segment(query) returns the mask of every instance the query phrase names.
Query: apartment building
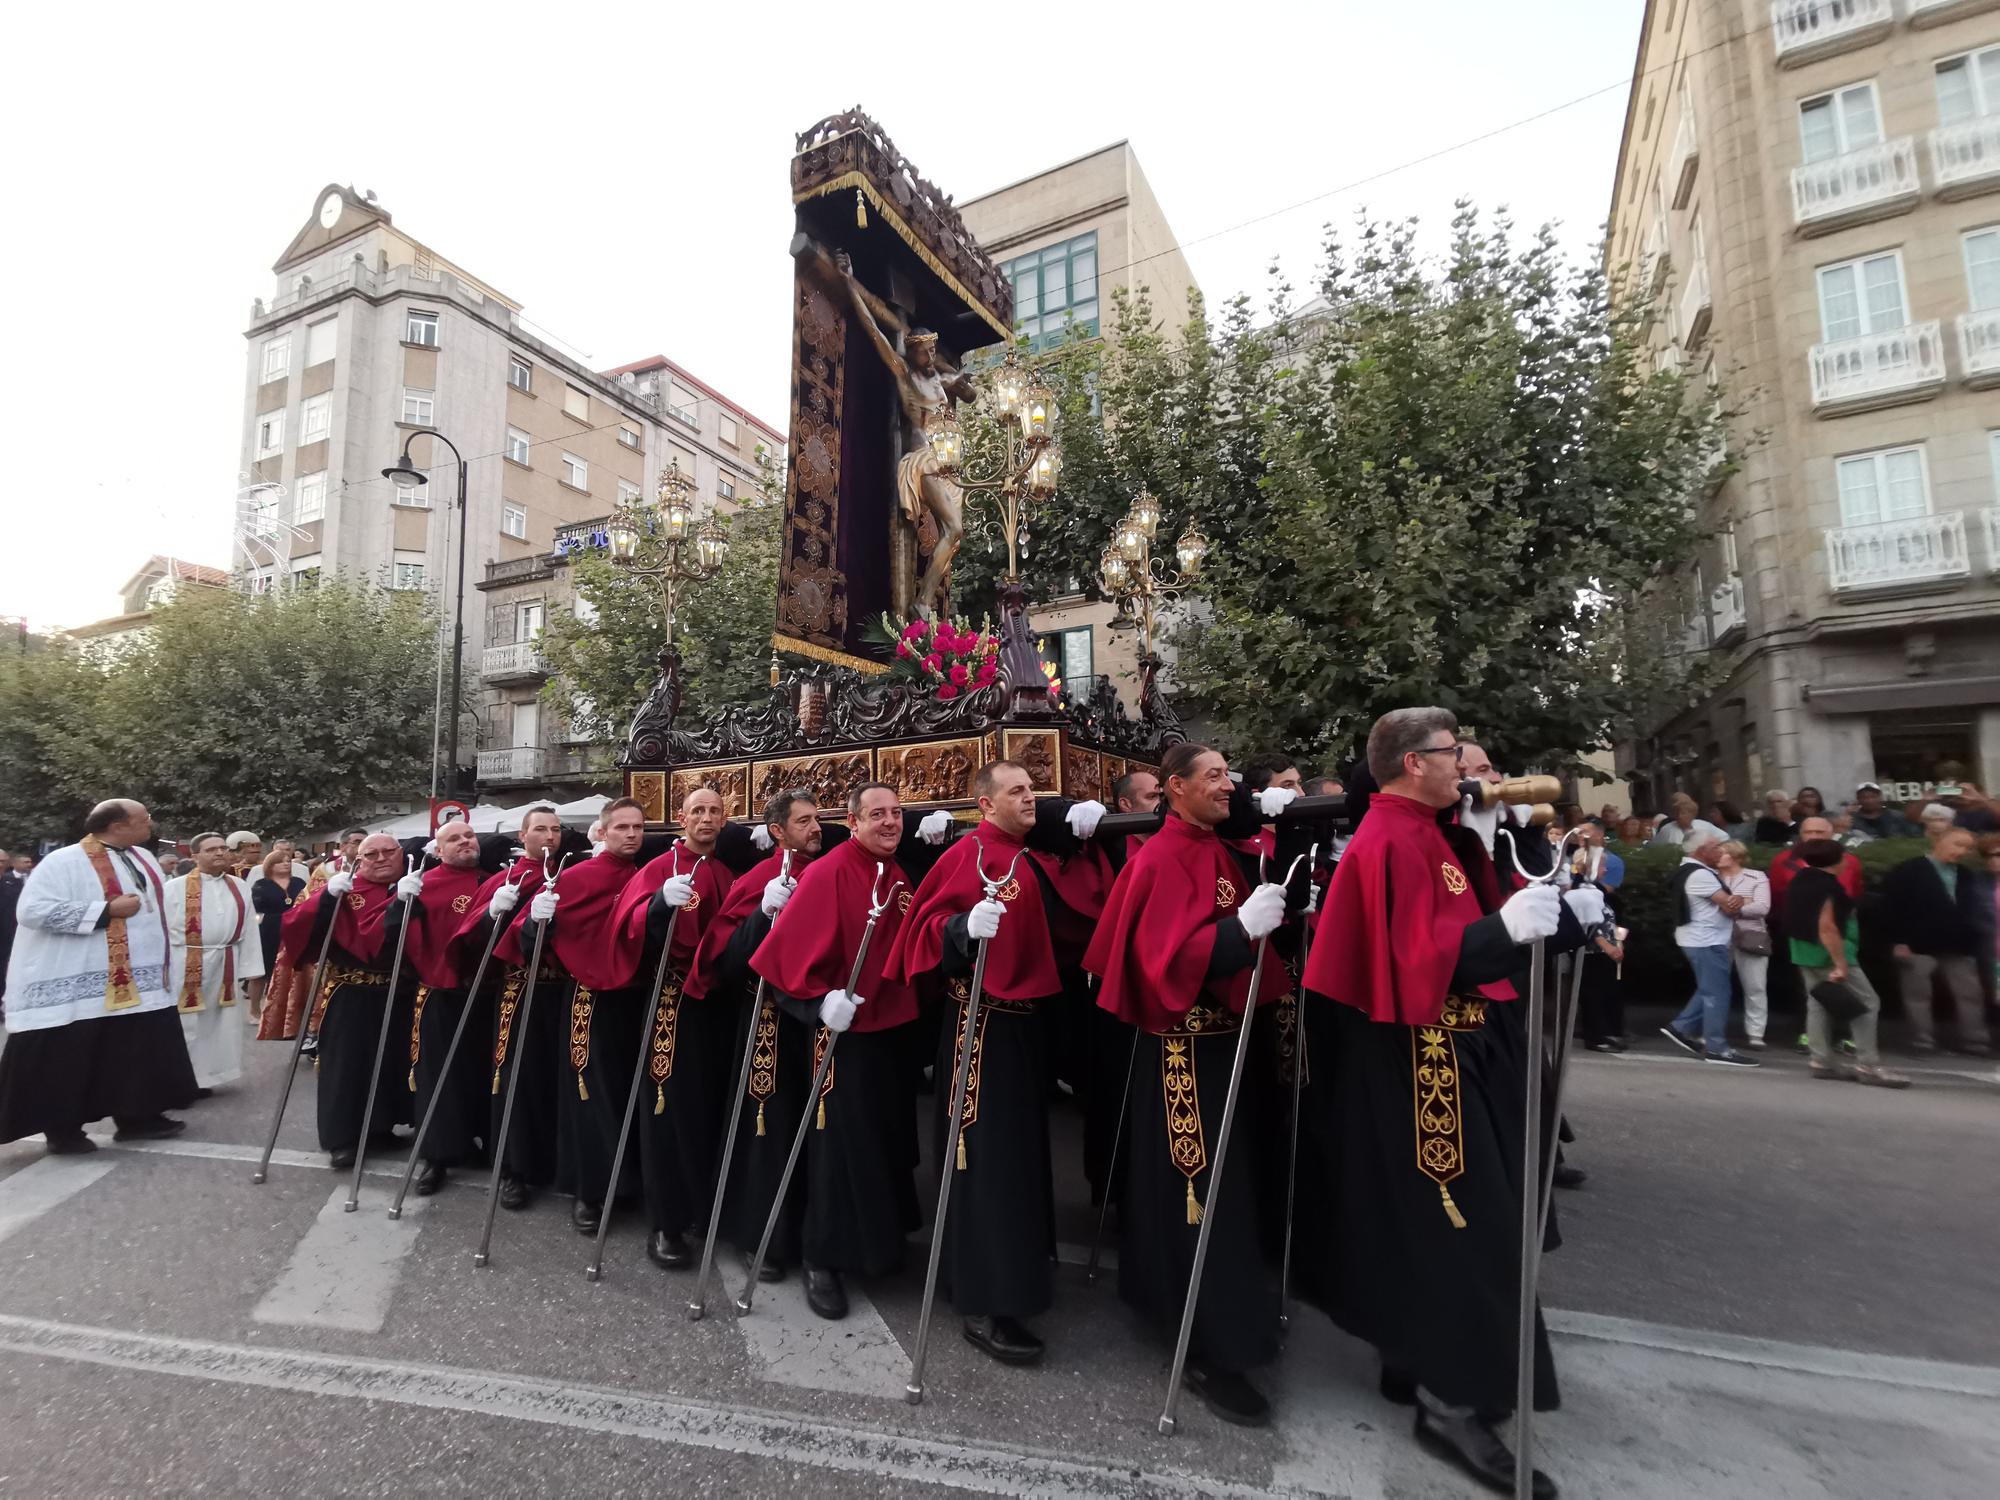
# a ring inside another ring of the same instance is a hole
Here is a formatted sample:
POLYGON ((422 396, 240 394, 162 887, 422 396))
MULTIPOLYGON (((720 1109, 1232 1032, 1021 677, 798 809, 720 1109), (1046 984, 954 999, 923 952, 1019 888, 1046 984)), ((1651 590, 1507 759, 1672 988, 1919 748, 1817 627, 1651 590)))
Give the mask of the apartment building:
POLYGON ((1609 223, 1608 265, 1653 298, 1651 359, 1721 385, 1741 412, 1729 449, 1738 466, 1695 496, 1713 536, 1685 583, 1680 649, 1710 654, 1721 681, 1704 701, 1618 748, 1618 765, 1642 808, 1678 790, 1752 804, 1765 788, 1815 785, 1836 805, 1867 780, 1917 798, 1956 763, 1986 786, 2000 782, 2000 122, 2000 0, 1650 0, 1645 12, 1609 223))
MULTIPOLYGON (((1198 289, 1193 273, 1128 141, 1120 141, 958 205, 965 224, 1014 284, 1017 328, 1034 350, 1063 340, 1072 321, 1093 335, 1105 332, 1114 288, 1147 289, 1155 318, 1176 328, 1186 320, 1188 293, 1198 289)), ((1078 693, 1088 692, 1091 676, 1107 673, 1136 707, 1136 637, 1134 631, 1111 631, 1112 605, 1076 595, 1035 604, 1029 616, 1046 658, 1078 693)))
POLYGON ((86 655, 100 662, 114 661, 127 648, 144 640, 150 629, 154 610, 190 588, 225 588, 230 577, 225 570, 168 556, 152 555, 118 590, 121 603, 120 613, 63 632, 86 655))
POLYGON ((545 727, 537 694, 547 675, 533 649, 536 597, 559 536, 605 516, 622 500, 652 495, 668 465, 693 476, 699 493, 726 507, 755 482, 763 453, 782 451, 775 431, 661 356, 606 372, 590 370, 525 321, 520 304, 398 228, 374 196, 330 183, 276 263, 273 295, 254 301, 250 318, 235 566, 256 589, 310 579, 323 570, 436 593, 449 609, 457 587, 456 469, 446 438, 466 460, 465 680, 478 689, 477 723, 462 725, 460 743, 477 755, 478 789, 541 790, 549 764, 572 764, 560 724, 545 727), (407 443, 431 482, 404 488, 381 477, 407 443))

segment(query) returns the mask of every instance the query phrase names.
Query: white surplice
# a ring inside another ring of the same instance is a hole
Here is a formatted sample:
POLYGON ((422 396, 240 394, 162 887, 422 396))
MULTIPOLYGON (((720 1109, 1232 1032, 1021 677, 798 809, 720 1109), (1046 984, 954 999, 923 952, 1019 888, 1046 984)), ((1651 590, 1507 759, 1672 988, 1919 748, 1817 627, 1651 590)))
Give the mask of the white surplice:
POLYGON ((197 934, 188 934, 188 878, 168 879, 164 896, 171 951, 167 968, 167 989, 181 1010, 183 1033, 199 1087, 214 1087, 240 1078, 248 1006, 240 1004, 235 982, 262 977, 264 970, 257 916, 246 883, 234 875, 198 876, 202 897, 197 934), (200 970, 197 992, 191 999, 183 995, 192 943, 199 944, 200 970))
POLYGON ((142 908, 120 925, 133 1004, 109 1005, 114 993, 109 931, 97 925, 107 906, 105 888, 83 843, 60 848, 40 861, 28 877, 17 906, 18 929, 8 968, 5 1024, 13 1032, 53 1028, 80 1020, 140 1013, 173 1005, 165 977, 168 943, 162 908, 164 880, 152 855, 143 849, 103 849, 119 892, 139 896, 142 908))

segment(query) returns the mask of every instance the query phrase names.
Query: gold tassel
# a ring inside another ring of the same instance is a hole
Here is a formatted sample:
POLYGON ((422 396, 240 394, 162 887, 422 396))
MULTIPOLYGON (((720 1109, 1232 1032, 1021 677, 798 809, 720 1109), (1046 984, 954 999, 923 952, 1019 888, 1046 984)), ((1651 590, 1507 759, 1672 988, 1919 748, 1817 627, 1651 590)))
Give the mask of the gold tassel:
POLYGON ((656 1084, 656 1099, 654 1112, 656 1116, 664 1114, 664 1096, 663 1085, 656 1084))
POLYGON ((1467 1227, 1465 1220, 1452 1198, 1446 1185, 1440 1183, 1440 1192, 1443 1206, 1448 1218, 1455 1229, 1462 1230, 1467 1227))
POLYGON ((408 1077, 408 1091, 414 1093, 417 1089, 414 1067, 411 1067, 408 1077))
POLYGON ((823 1095, 818 1102, 817 1113, 816 1129, 822 1131, 826 1129, 826 1115, 823 1095))
POLYGON ((1195 1196, 1192 1178, 1187 1178, 1187 1189, 1186 1219, 1189 1226, 1200 1225, 1202 1217, 1202 1208, 1195 1196))
POLYGON ((956 1169, 960 1171, 967 1171, 967 1154, 965 1137, 962 1130, 958 1135, 956 1155, 956 1169))
POLYGON ((491 1093, 497 1097, 501 1091, 501 1070, 497 1065, 493 1073, 491 1088, 491 1093))
POLYGON ((868 223, 865 197, 861 189, 857 187, 855 197, 857 227, 866 229, 868 223))
POLYGON ((762 1137, 766 1134, 765 1125, 764 1104, 760 1100, 757 1111, 755 1132, 758 1137, 762 1137))
POLYGON ((587 1101, 589 1098, 583 1074, 580 1072, 576 1074, 579 1099, 587 1101))

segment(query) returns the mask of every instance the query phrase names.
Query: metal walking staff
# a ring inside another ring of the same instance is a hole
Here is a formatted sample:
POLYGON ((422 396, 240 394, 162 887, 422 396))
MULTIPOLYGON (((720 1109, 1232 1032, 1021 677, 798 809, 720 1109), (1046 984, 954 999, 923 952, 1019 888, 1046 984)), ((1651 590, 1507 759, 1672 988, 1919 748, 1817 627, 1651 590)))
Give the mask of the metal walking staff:
MULTIPOLYGON (((395 1013, 395 997, 413 913, 414 898, 398 895, 404 906, 387 986, 384 1016, 380 1030, 356 1147, 352 1181, 343 1212, 358 1211, 358 1200, 365 1163, 373 1109, 378 1094, 383 1061, 395 1013)), ((416 872, 420 861, 414 857, 406 859, 406 877, 416 872)))
MULTIPOLYGON (((729 1171, 732 1163, 740 1108, 748 1086, 768 981, 760 974, 749 1012, 749 1023, 734 1091, 730 1096, 724 1117, 723 1140, 716 1189, 707 1226, 702 1260, 696 1278, 694 1296, 686 1308, 691 1321, 699 1321, 705 1314, 708 1279, 713 1266, 721 1212, 724 1204, 729 1171)), ((779 877, 789 889, 797 885, 790 875, 792 850, 783 853, 779 877)))
MULTIPOLYGON (((1157 1427, 1162 1436, 1175 1432, 1177 1406, 1222 1179, 1222 1171, 1230 1141, 1269 939, 1269 933, 1258 939, 1250 981, 1214 1156, 1209 1169, 1209 1198, 1201 1217, 1194 1257, 1163 1408, 1157 1427)), ((1288 868, 1283 884, 1288 886, 1303 854, 1288 868)))
MULTIPOLYGON (((488 939, 465 996, 463 1008, 448 1045, 440 1071, 440 1080, 449 1079, 453 1062, 474 1010, 481 983, 494 949, 507 923, 497 920, 492 923, 488 939)), ((391 1221, 399 1219, 421 1155, 421 1149, 446 1088, 442 1085, 434 1092, 411 1144, 408 1162, 388 1214, 391 1221)), ((509 875, 505 883, 516 889, 520 883, 509 875)))
MULTIPOLYGON (((275 1147, 306 1040, 311 1031, 311 1025, 328 962, 338 910, 337 898, 334 911, 328 916, 326 931, 321 943, 312 981, 300 1019, 298 1032, 265 1146, 252 1179, 254 1186, 267 1182, 269 1165, 275 1147)), ((325 896, 323 891, 320 899, 324 905, 325 896)))
POLYGON ((1108 1214, 1117 1180, 1117 1165, 1129 1102, 1141 1032, 1135 1025, 1121 1100, 1103 1192, 1103 1196, 1086 1269, 1086 1284, 1094 1284, 1098 1271, 1102 1243, 1108 1214))
MULTIPOLYGON (((1289 1328, 1287 1300, 1289 1296, 1297 1181, 1298 1153, 1303 1077, 1306 1067, 1304 975, 1309 954, 1312 925, 1309 912, 1300 932, 1298 996, 1294 1006, 1294 1053, 1292 1065, 1286 1205, 1282 1245, 1279 1324, 1282 1331, 1289 1328)), ((1309 883, 1316 872, 1318 845, 1316 841, 1306 855, 1309 883)))
MULTIPOLYGON (((670 911, 646 1013, 622 1124, 615 1148, 609 1178, 601 1204, 598 1229, 592 1259, 586 1270, 587 1279, 593 1282, 600 1280, 605 1245, 628 1141, 632 1133, 638 1099, 649 1068, 649 1049, 660 1006, 677 924, 684 907, 673 907, 670 911)), ((670 879, 679 878, 677 842, 670 850, 672 858, 670 879)), ((706 861, 707 856, 698 856, 689 873, 691 879, 706 861)))
MULTIPOLYGON (((840 1034, 831 1032, 815 1072, 805 1105, 748 1277, 744 1292, 734 1300, 739 1315, 750 1313, 755 1289, 819 1100, 840 1034)), ((880 861, 873 885, 867 921, 851 970, 846 991, 851 998, 859 982, 877 924, 903 880, 898 875, 883 892, 883 882, 888 879, 889 864, 880 861)))
MULTIPOLYGON (((1580 1007, 1580 992, 1589 948, 1574 954, 1565 996, 1559 998, 1551 1072, 1553 1083, 1553 1097, 1548 1116, 1557 1132, 1561 1129, 1563 1100, 1566 1084, 1566 1066, 1580 1007)), ((1538 1247, 1545 1235, 1551 1206, 1556 1157, 1553 1142, 1545 1162, 1540 1164, 1539 1199, 1540 1231, 1535 1239, 1538 1247)), ((1600 845, 1577 849, 1572 875, 1594 884, 1601 874, 1603 850, 1600 845)), ((1601 932, 1600 928, 1588 934, 1593 940, 1601 932)), ((1608 912, 1605 925, 1611 925, 1608 912)))
MULTIPOLYGON (((488 1188, 488 1199, 480 1241, 474 1257, 475 1269, 489 1265, 490 1243, 498 1204, 499 1184, 504 1168, 508 1135, 521 1072, 521 1053, 527 1042, 527 1031, 539 975, 540 961, 548 929, 548 922, 536 923, 537 929, 524 982, 524 992, 517 1018, 517 1044, 504 1098, 498 1138, 491 1148, 493 1159, 488 1188)), ((545 879, 543 890, 554 892, 562 870, 572 856, 565 855, 552 874, 548 869, 548 856, 545 852, 543 859, 545 879)))
MULTIPOLYGON (((972 1057, 978 1034, 978 1014, 991 939, 982 938, 978 942, 950 1099, 950 1134, 942 1155, 939 1188, 921 1310, 906 1397, 909 1404, 921 1404, 924 1394, 923 1379, 930 1327, 954 1173, 964 1164, 959 1158, 964 1132, 963 1112, 968 1088, 972 1057)), ((1026 849, 1017 853, 1004 874, 997 880, 988 875, 983 864, 983 845, 974 833, 975 865, 987 900, 997 900, 1000 891, 1012 880, 1026 849)))

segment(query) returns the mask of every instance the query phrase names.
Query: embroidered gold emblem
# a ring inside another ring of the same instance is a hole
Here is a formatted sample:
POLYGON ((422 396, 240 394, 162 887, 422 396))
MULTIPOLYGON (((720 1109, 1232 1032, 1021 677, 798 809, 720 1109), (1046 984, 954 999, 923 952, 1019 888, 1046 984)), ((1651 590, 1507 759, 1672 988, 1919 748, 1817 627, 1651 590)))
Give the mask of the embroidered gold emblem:
POLYGON ((469 892, 455 897, 452 902, 452 909, 455 914, 462 915, 469 910, 473 898, 469 892))
POLYGON ((491 1084, 491 1093, 498 1096, 501 1091, 501 1078, 506 1059, 514 1017, 518 1008, 526 977, 524 971, 515 970, 508 973, 499 997, 496 1041, 493 1058, 494 1068, 491 1084))
POLYGON ((995 899, 1003 903, 1010 903, 1019 898, 1021 888, 1017 878, 1008 880, 995 894, 995 899))
POLYGON ((906 914, 910 910, 913 899, 913 893, 906 887, 901 890, 897 899, 899 913, 906 914))
POLYGON ((1438 1185, 1444 1210, 1454 1228, 1463 1229, 1466 1222, 1451 1197, 1448 1184, 1464 1171, 1457 1059, 1452 1031, 1441 1027, 1424 1026, 1411 1029, 1417 1168, 1438 1185))
POLYGON ((417 1091, 415 1068, 420 1060, 420 1030, 423 1013, 431 993, 429 986, 420 982, 415 994, 409 1050, 410 1066, 408 1077, 408 1091, 413 1093, 417 1091))
POLYGON ((1470 1031, 1480 1029, 1484 1024, 1488 1002, 1454 995, 1448 997, 1437 1024, 1444 1029, 1452 1031, 1470 1031))
POLYGON ((1441 873, 1448 892, 1454 896, 1464 893, 1468 887, 1467 876, 1457 867, 1448 861, 1442 864, 1441 873))
MULTIPOLYGON (((969 1059, 965 1095, 957 1141, 956 1170, 967 1170, 967 1134, 977 1119, 985 1034, 992 1011, 990 1006, 982 1005, 969 1059)), ((957 1007, 957 1023, 954 1042, 954 1055, 961 1054, 965 1046, 967 1011, 970 1001, 969 988, 955 981, 951 988, 957 1007)))
POLYGON ((1216 907, 1221 908, 1226 908, 1234 905, 1237 892, 1233 883, 1226 878, 1218 877, 1216 884, 1216 907))
POLYGON ((350 892, 347 897, 347 903, 352 910, 360 911, 365 908, 365 899, 358 893, 350 892))
POLYGON ((677 1041, 677 1020, 683 977, 679 972, 670 971, 661 993, 649 1056, 648 1076, 656 1085, 655 1115, 664 1114, 664 1083, 672 1077, 677 1041))
POLYGON ((757 1021, 757 1029, 752 1058, 752 1068, 748 1086, 748 1096, 757 1102, 756 1134, 762 1137, 765 1133, 765 1104, 775 1094, 775 1071, 777 1064, 778 1016, 774 1002, 767 998, 763 1001, 757 1021))
POLYGON ((1188 1224, 1200 1224, 1202 1208, 1195 1194, 1194 1179, 1207 1165, 1205 1141, 1199 1109, 1197 1078, 1192 1065, 1191 1042, 1187 1037, 1169 1035, 1162 1037, 1162 1086, 1170 1159, 1187 1180, 1186 1212, 1188 1224))
POLYGON ((584 1077, 589 1055, 590 1027, 594 1004, 592 992, 581 984, 577 984, 571 1003, 571 1027, 569 1043, 570 1060, 575 1073, 579 1100, 587 1101, 589 1097, 584 1077))
POLYGON ((837 1068, 837 1059, 828 1059, 826 1055, 833 1033, 823 1026, 819 1026, 815 1038, 813 1067, 816 1076, 823 1061, 826 1065, 824 1081, 821 1086, 817 1103, 815 1129, 821 1131, 826 1129, 826 1100, 833 1090, 837 1068))

